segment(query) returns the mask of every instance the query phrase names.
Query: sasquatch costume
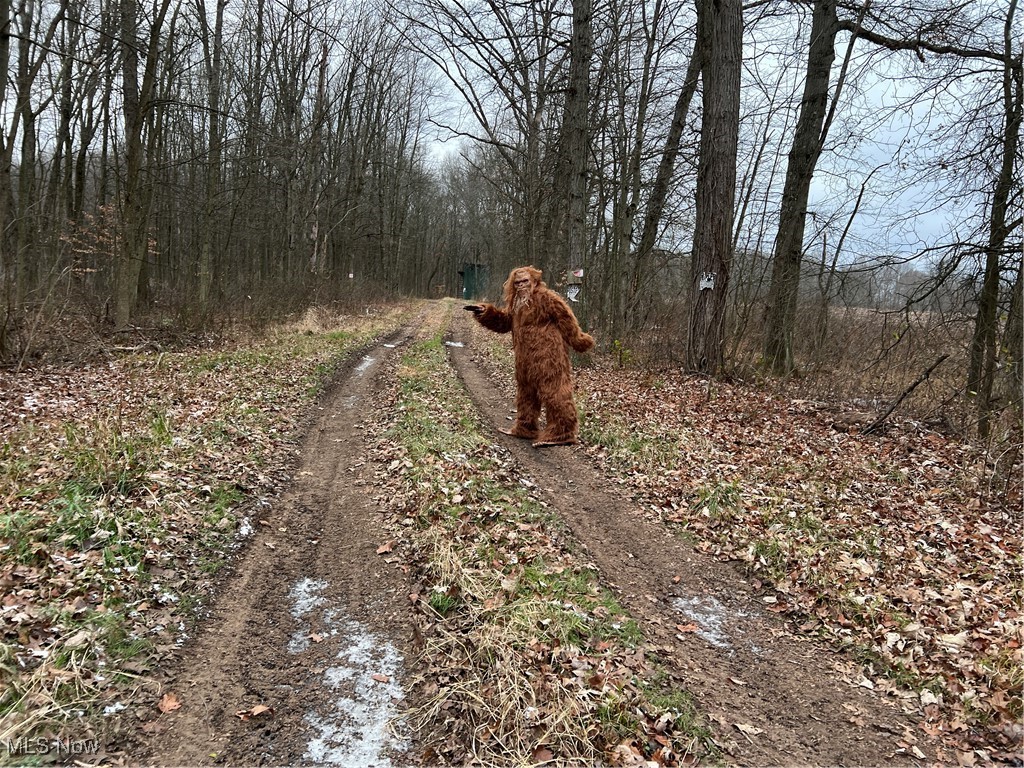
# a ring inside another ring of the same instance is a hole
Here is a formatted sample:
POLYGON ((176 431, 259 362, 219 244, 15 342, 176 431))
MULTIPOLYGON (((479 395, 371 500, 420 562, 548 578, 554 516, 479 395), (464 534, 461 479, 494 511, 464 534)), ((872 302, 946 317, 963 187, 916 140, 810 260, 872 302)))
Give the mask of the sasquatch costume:
POLYGON ((586 352, 594 346, 594 338, 583 331, 566 301, 549 289, 541 279, 542 271, 532 267, 521 267, 512 271, 503 288, 505 308, 501 309, 491 304, 465 306, 480 324, 497 333, 512 332, 517 387, 516 402, 517 418, 513 427, 502 432, 518 437, 536 440, 534 447, 571 444, 577 442, 578 422, 572 395, 573 386, 569 354, 570 347, 578 352, 586 352), (542 407, 546 410, 547 422, 544 431, 538 432, 538 421, 542 407))

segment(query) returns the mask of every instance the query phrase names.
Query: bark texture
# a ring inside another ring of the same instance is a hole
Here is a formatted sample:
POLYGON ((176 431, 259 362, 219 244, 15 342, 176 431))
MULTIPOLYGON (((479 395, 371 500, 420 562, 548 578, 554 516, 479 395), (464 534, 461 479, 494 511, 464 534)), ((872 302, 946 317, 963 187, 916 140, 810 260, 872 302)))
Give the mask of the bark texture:
POLYGON ((703 114, 695 205, 696 215, 693 248, 693 268, 686 363, 687 369, 714 375, 721 369, 723 362, 724 324, 729 273, 731 261, 739 119, 740 76, 742 48, 742 6, 740 0, 704 0, 698 4, 698 45, 702 48, 703 96, 703 114))

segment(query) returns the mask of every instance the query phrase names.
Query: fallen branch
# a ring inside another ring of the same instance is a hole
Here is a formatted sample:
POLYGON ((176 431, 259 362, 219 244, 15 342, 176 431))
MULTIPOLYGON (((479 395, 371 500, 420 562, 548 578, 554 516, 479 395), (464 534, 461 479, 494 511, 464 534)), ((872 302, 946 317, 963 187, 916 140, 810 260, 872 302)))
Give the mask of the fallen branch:
POLYGON ((906 398, 922 383, 927 380, 935 369, 945 360, 949 357, 949 354, 943 354, 909 386, 902 393, 890 406, 883 414, 876 419, 863 430, 861 434, 870 434, 880 429, 887 419, 906 398))

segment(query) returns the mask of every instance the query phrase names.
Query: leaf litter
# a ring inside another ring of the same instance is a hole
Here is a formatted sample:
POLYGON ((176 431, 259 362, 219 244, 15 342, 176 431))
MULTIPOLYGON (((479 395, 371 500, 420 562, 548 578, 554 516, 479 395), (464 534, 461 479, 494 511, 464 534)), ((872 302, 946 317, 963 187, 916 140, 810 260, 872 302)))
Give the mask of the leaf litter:
POLYGON ((372 317, 346 317, 322 309, 261 336, 203 340, 201 345, 164 352, 133 354, 72 367, 42 366, 17 373, 0 370, 0 739, 58 738, 72 721, 77 739, 121 727, 118 713, 148 720, 152 712, 138 703, 141 691, 157 692, 160 663, 175 651, 195 618, 216 571, 285 482, 299 432, 314 397, 349 352, 401 323, 408 307, 395 307, 372 317))
POLYGON ((923 715, 922 729, 944 740, 946 758, 976 751, 986 759, 1021 759, 1024 619, 1021 614, 1022 529, 1020 483, 994 484, 986 453, 976 446, 918 429, 911 421, 878 437, 834 430, 827 414, 787 398, 742 385, 708 381, 670 371, 651 374, 597 367, 582 370, 578 379, 585 412, 582 429, 592 459, 655 517, 686 532, 700 550, 740 565, 765 592, 766 608, 789 617, 798 632, 823 637, 851 652, 846 675, 852 683, 869 685, 914 707, 923 715))
MULTIPOLYGON (((742 566, 798 631, 852 650, 847 676, 921 709, 924 730, 945 740, 940 759, 960 765, 1019 757, 1021 700, 1020 486, 991 484, 983 451, 909 426, 875 437, 836 432, 825 416, 794 400, 741 386, 680 376, 585 367, 580 372, 584 437, 593 460, 655 517, 691 536, 700 549, 742 566)), ((41 368, 15 376, 0 371, 0 542, 3 580, 0 732, 6 737, 58 733, 62 723, 85 712, 121 708, 175 647, 194 596, 210 579, 204 570, 259 520, 261 501, 280 487, 304 406, 354 338, 317 334, 312 338, 134 356, 73 369, 41 368)), ((394 534, 394 546, 379 553, 410 572, 423 662, 438 667, 415 682, 419 705, 411 714, 424 729, 425 758, 463 759, 472 745, 485 755, 549 761, 573 754, 633 763, 686 764, 704 751, 698 739, 679 744, 676 721, 645 700, 642 638, 631 636, 629 619, 602 595, 600 585, 504 453, 476 436, 471 407, 453 396, 440 359, 427 357, 435 370, 424 378, 415 359, 397 367, 391 392, 377 403, 376 459, 394 534), (444 429, 433 444, 417 433, 426 421, 444 429)), ((697 617, 680 615, 679 632, 705 630, 697 617)), ((395 678, 387 669, 374 669, 363 681, 380 690, 375 674, 395 678)), ((508 349, 495 348, 507 384, 508 349)))

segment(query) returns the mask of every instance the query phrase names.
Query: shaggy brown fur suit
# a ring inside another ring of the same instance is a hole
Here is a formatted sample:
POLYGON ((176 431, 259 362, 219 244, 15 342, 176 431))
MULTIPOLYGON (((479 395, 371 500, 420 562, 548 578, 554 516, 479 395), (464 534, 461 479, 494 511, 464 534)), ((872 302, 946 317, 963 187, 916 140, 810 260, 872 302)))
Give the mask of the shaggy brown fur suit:
POLYGON ((489 304, 467 306, 482 326, 499 333, 512 332, 517 387, 516 402, 517 418, 513 428, 504 432, 521 438, 536 439, 534 446, 573 444, 577 441, 578 421, 572 395, 573 385, 569 354, 570 347, 578 352, 586 352, 594 346, 594 338, 582 331, 570 306, 541 280, 542 272, 534 267, 521 267, 512 271, 503 287, 505 309, 489 304), (547 423, 544 430, 539 433, 538 422, 542 407, 546 410, 547 423))

